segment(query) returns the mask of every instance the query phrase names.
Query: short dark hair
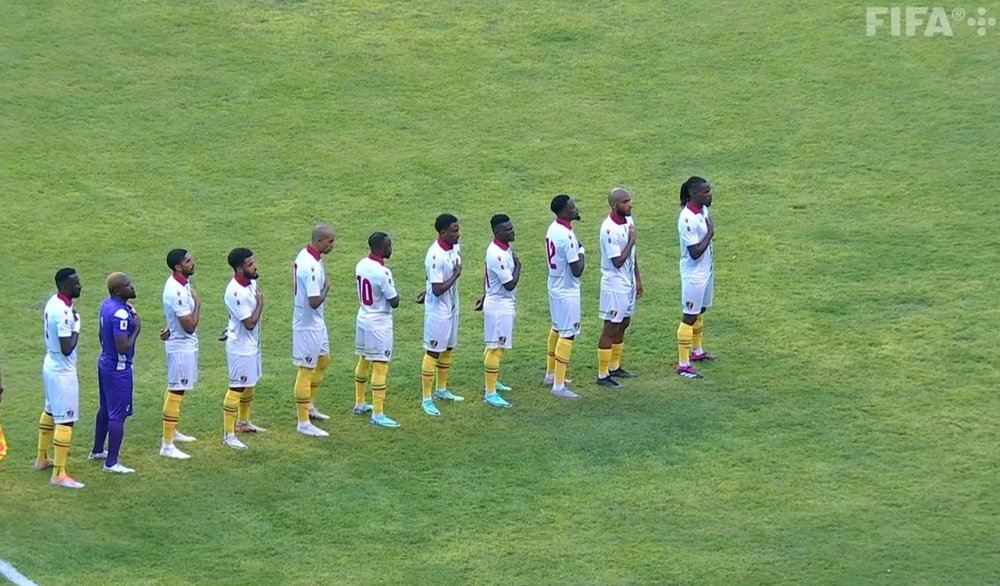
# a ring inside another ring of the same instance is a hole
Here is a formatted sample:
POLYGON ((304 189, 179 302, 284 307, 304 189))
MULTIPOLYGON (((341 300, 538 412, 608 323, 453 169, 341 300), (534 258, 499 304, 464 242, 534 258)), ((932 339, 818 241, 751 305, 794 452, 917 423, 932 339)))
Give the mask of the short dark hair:
POLYGON ((436 219, 435 224, 435 228, 438 233, 442 232, 448 228, 453 224, 459 221, 455 215, 447 213, 439 215, 436 219))
POLYGON ((178 264, 180 264, 188 253, 187 249, 177 248, 167 253, 166 260, 167 265, 173 272, 178 264))
POLYGON ((60 290, 69 278, 77 273, 75 268, 68 267, 64 267, 59 269, 55 274, 55 283, 60 290))
POLYGON ((698 185, 707 183, 707 180, 698 176, 691 176, 680 186, 680 205, 683 206, 689 202, 691 189, 698 185))
POLYGON ((253 252, 247 248, 235 248, 228 254, 228 263, 234 271, 243 265, 245 261, 253 255, 253 252))
POLYGON ((387 233, 381 232, 373 232, 368 239, 368 243, 370 251, 374 252, 383 245, 383 244, 389 237, 387 233))
POLYGON ((559 194, 552 199, 551 203, 550 208, 552 212, 558 215, 566 206, 571 198, 569 195, 563 194, 559 194))
POLYGON ((502 214, 497 214, 491 217, 490 223, 491 227, 495 232, 498 226, 511 221, 508 215, 502 214))

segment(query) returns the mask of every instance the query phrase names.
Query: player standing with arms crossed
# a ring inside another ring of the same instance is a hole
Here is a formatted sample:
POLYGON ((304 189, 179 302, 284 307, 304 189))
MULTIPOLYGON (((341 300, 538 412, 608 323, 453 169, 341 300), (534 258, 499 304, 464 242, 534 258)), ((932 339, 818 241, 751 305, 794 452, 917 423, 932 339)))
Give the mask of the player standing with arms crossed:
POLYGON ((573 231, 572 222, 581 219, 575 202, 569 195, 561 194, 551 200, 550 209, 557 216, 547 230, 546 243, 548 270, 548 286, 552 327, 548 337, 548 350, 547 373, 543 383, 552 385, 552 394, 560 398, 577 399, 581 397, 566 386, 569 382, 566 376, 575 336, 579 334, 581 322, 580 279, 585 267, 584 250, 573 231))
POLYGON ((393 349, 393 323, 392 310, 398 307, 399 299, 391 272, 383 263, 392 255, 392 241, 386 233, 374 232, 368 239, 370 254, 356 264, 356 278, 359 307, 356 319, 356 353, 359 357, 354 376, 356 398, 353 413, 359 415, 372 410, 370 422, 374 425, 393 428, 401 425, 384 414, 387 372, 393 349), (373 401, 371 405, 365 402, 366 388, 370 370, 373 401))
POLYGON ((34 467, 39 470, 52 467, 53 471, 49 482, 53 485, 77 489, 86 486, 67 474, 67 463, 73 432, 73 426, 79 417, 79 384, 77 370, 77 348, 81 326, 80 316, 74 305, 74 300, 79 298, 82 292, 82 285, 75 269, 66 267, 58 270, 54 276, 58 292, 47 301, 43 314, 45 328, 46 354, 43 362, 42 371, 45 399, 45 405, 39 421, 38 455, 34 467), (48 458, 49 444, 54 444, 54 460, 48 458))
POLYGON ((164 396, 163 415, 163 431, 160 456, 176 459, 187 459, 191 456, 175 447, 175 442, 192 442, 197 439, 176 430, 179 422, 181 405, 186 391, 192 390, 197 381, 199 345, 197 331, 200 319, 201 301, 190 280, 195 271, 195 262, 187 250, 178 248, 167 252, 166 263, 171 272, 165 282, 162 297, 163 310, 167 326, 161 330, 160 337, 164 342, 167 367, 167 389, 164 396))
MULTIPOLYGON (((337 235, 330 225, 320 224, 313 229, 310 243, 298 253, 293 266, 294 302, 292 325, 293 362, 297 367, 294 389, 298 431, 306 435, 315 435, 310 419, 328 420, 329 416, 318 411, 315 405, 318 389, 330 360, 328 332, 324 316, 324 305, 330 286, 326 276, 322 255, 331 253, 337 235)), ((245 424, 243 430, 251 431, 245 424)))
POLYGON ((679 360, 675 373, 686 378, 703 378, 690 362, 715 360, 715 356, 703 350, 704 312, 712 305, 714 289, 713 252, 714 225, 708 209, 712 201, 711 187, 707 180, 694 176, 685 181, 680 188, 680 200, 681 210, 678 221, 678 230, 680 242, 680 262, 682 317, 677 332, 679 360))
POLYGON ((630 323, 630 318, 635 308, 635 301, 644 294, 636 256, 636 229, 632 215, 632 196, 625 188, 616 187, 609 192, 608 201, 611 211, 600 228, 601 270, 600 316, 604 322, 598 350, 599 366, 597 384, 615 389, 621 385, 614 378, 633 378, 638 375, 621 368, 625 331, 630 323))

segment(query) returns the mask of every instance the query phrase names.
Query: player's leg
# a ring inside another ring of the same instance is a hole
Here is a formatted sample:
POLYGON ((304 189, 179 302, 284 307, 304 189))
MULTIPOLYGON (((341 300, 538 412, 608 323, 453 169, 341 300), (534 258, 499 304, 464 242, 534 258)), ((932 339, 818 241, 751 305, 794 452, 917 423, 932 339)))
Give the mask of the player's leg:
POLYGON ((714 293, 714 275, 709 277, 705 290, 702 303, 702 307, 693 325, 693 333, 691 361, 710 361, 715 360, 715 356, 709 353, 704 350, 704 316, 707 309, 712 305, 714 293))
POLYGON ((610 376, 610 366, 613 352, 612 347, 619 334, 625 311, 623 300, 624 295, 602 288, 600 295, 600 307, 599 314, 603 322, 603 326, 598 345, 598 370, 597 383, 608 388, 616 388, 621 385, 610 376))
POLYGON ((355 396, 355 402, 353 410, 354 414, 362 414, 372 410, 372 404, 366 402, 367 388, 370 376, 371 368, 371 362, 366 356, 365 348, 362 348, 362 352, 358 356, 358 360, 354 374, 355 396))
POLYGON ((227 359, 229 374, 229 385, 223 401, 223 435, 222 444, 228 447, 239 450, 247 449, 247 446, 236 437, 235 428, 241 396, 247 385, 256 384, 250 382, 250 357, 227 353, 227 359))
POLYGON ((330 361, 330 353, 327 330, 325 329, 314 331, 314 340, 317 354, 316 365, 310 384, 310 403, 308 411, 310 419, 322 421, 328 420, 330 417, 317 409, 315 405, 317 398, 319 387, 325 377, 325 373, 330 361))
POLYGON ((400 427, 399 423, 384 414, 384 408, 387 384, 387 375, 389 364, 388 359, 384 357, 381 360, 372 360, 372 392, 373 398, 372 415, 370 421, 373 425, 392 428, 400 427))
POLYGON ((580 297, 568 297, 559 299, 553 310, 553 328, 558 332, 559 336, 554 352, 555 364, 552 391, 553 395, 560 398, 576 399, 580 397, 566 386, 568 382, 567 373, 575 337, 580 333, 580 297))
POLYGON ((621 323, 616 336, 612 344, 612 350, 609 368, 609 372, 612 377, 619 378, 634 378, 639 376, 635 373, 627 370, 622 367, 622 358, 624 347, 624 342, 625 332, 630 324, 631 309, 635 305, 633 300, 626 311, 626 316, 621 323))
POLYGON ((42 375, 45 400, 43 410, 39 418, 38 427, 37 455, 34 468, 38 470, 43 470, 53 466, 53 460, 49 458, 48 452, 53 440, 55 425, 52 414, 52 407, 49 394, 55 393, 55 375, 49 374, 43 369, 42 375))
POLYGON ((310 426, 309 408, 312 398, 312 383, 315 372, 317 355, 309 352, 316 349, 310 347, 309 340, 309 332, 304 330, 293 330, 292 336, 293 340, 293 361, 297 368, 293 389, 293 394, 296 411, 297 428, 306 429, 310 426))
POLYGON ((488 313, 484 315, 484 326, 486 347, 484 351, 484 367, 485 379, 484 402, 489 405, 497 407, 511 407, 509 403, 498 394, 497 380, 500 372, 500 364, 504 350, 512 347, 513 315, 488 313))
POLYGON ((98 373, 99 407, 96 415, 95 428, 95 437, 93 447, 88 456, 89 460, 103 460, 107 458, 108 453, 105 449, 105 445, 109 435, 108 405, 107 396, 109 381, 112 375, 99 366, 98 373))
POLYGON ((132 473, 136 471, 123 465, 119 461, 119 456, 125 433, 125 421, 132 414, 133 394, 133 371, 129 369, 124 371, 117 371, 106 373, 106 379, 107 385, 105 390, 107 403, 108 431, 108 448, 104 471, 115 473, 132 473))
POLYGON ((52 398, 52 414, 55 425, 53 437, 54 453, 53 473, 50 479, 50 484, 70 488, 83 488, 83 484, 70 477, 67 471, 67 465, 73 432, 74 423, 78 420, 79 406, 79 388, 76 373, 56 375, 56 383, 57 391, 52 398))
POLYGON ((464 401, 464 397, 454 394, 447 386, 452 360, 452 353, 457 344, 458 316, 453 316, 443 321, 440 329, 445 336, 446 349, 439 354, 435 364, 437 380, 436 389, 433 395, 434 399, 458 402, 464 401))
POLYGON ((162 433, 160 455, 175 459, 189 459, 189 455, 175 447, 175 441, 193 441, 197 438, 177 432, 177 428, 180 419, 181 407, 185 392, 193 388, 197 371, 197 353, 167 353, 168 381, 162 411, 162 433))
POLYGON ((695 282, 688 279, 682 279, 681 287, 682 303, 682 318, 677 330, 678 350, 678 365, 675 371, 678 375, 688 378, 701 378, 701 374, 691 366, 690 360, 694 334, 693 327, 702 303, 704 292, 704 283, 695 282))

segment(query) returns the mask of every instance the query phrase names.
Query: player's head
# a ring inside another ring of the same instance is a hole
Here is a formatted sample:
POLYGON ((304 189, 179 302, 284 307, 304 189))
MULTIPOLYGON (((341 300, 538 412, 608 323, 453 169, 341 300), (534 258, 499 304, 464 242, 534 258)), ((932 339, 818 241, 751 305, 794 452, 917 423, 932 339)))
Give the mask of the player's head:
POLYGON ((610 190, 608 198, 609 205, 614 213, 622 218, 631 215, 632 207, 632 197, 628 190, 620 187, 616 187, 610 190))
POLYGON ((180 274, 185 277, 191 276, 195 271, 195 263, 192 256, 185 249, 177 248, 168 252, 166 259, 167 266, 173 271, 180 274))
POLYGON ((372 254, 380 256, 384 259, 390 258, 392 253, 392 245, 391 238, 385 232, 375 232, 370 235, 368 241, 369 249, 372 254))
POLYGON ((326 254, 332 251, 336 237, 336 232, 332 227, 326 224, 320 224, 313 228, 311 236, 311 243, 312 247, 321 253, 326 254))
POLYGON ((123 300, 127 300, 135 298, 136 294, 134 286, 131 280, 125 273, 119 272, 113 272, 107 278, 106 282, 109 294, 113 297, 123 300))
POLYGON ((235 248, 228 254, 228 263, 233 269, 235 274, 246 279, 258 279, 258 274, 257 267, 251 250, 247 248, 235 248))
POLYGON ((63 294, 72 299, 79 298, 82 292, 82 285, 79 277, 75 269, 70 267, 58 269, 55 275, 55 281, 58 292, 63 294))
POLYGON ((441 239, 449 244, 454 245, 459 241, 460 235, 460 227, 458 218, 451 214, 446 213, 438 216, 435 222, 435 227, 441 239))
POLYGON ((497 214, 492 217, 490 223, 495 238, 501 242, 507 243, 515 241, 515 230, 510 218, 504 214, 497 214))
POLYGON ((710 206, 712 201, 712 196, 711 187, 708 181, 702 177, 692 176, 685 181, 681 186, 680 191, 680 205, 684 206, 690 201, 699 206, 710 206))
POLYGON ((564 220, 571 221, 575 221, 580 219, 580 215, 574 199, 570 195, 561 194, 554 197, 550 206, 551 211, 558 217, 564 220))

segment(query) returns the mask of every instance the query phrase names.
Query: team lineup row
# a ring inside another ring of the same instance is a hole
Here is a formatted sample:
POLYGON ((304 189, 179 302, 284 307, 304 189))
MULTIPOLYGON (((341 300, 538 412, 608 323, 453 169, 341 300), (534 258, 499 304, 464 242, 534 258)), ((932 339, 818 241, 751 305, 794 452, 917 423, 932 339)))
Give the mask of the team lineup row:
MULTIPOLYGON (((52 469, 50 484, 71 488, 84 487, 65 470, 75 422, 79 419, 79 388, 75 358, 82 323, 74 302, 82 292, 80 277, 72 267, 56 272, 57 293, 44 306, 46 351, 42 372, 46 403, 40 417, 36 469, 52 469)), ((119 461, 125 421, 133 412, 133 356, 143 322, 130 301, 137 293, 125 273, 113 273, 107 277, 108 297, 101 303, 98 326, 101 349, 98 360, 99 405, 90 459, 103 459, 105 472, 134 473, 119 461)), ((391 271, 384 262, 392 256, 392 241, 386 233, 374 232, 368 239, 370 254, 357 263, 355 273, 359 306, 356 321, 355 415, 369 415, 372 425, 393 428, 401 425, 385 414, 386 380, 393 349, 393 312, 400 300, 391 271)), ((248 449, 236 434, 265 432, 251 420, 255 386, 262 375, 260 329, 266 298, 257 284, 257 266, 251 249, 235 248, 227 256, 234 273, 223 294, 229 322, 218 338, 225 341, 229 381, 223 404, 223 445, 236 450, 248 449)), ((322 263, 337 238, 332 227, 321 224, 313 229, 310 241, 295 257, 292 354, 297 370, 293 388, 298 433, 318 438, 330 435, 313 422, 330 419, 316 408, 317 393, 331 358, 323 307, 331 286, 322 263)), ((637 375, 622 368, 625 333, 643 289, 636 248, 637 236, 629 191, 614 187, 607 196, 610 210, 599 231, 601 272, 600 313, 603 325, 598 344, 598 385, 614 389, 637 375)), ((421 370, 421 411, 430 416, 442 415, 436 403, 465 400, 448 388, 448 374, 457 339, 459 312, 459 283, 462 272, 459 219, 443 213, 435 221, 437 236, 425 255, 426 286, 416 299, 424 305, 424 353, 421 370)), ((196 262, 185 249, 173 249, 165 257, 170 271, 161 296, 166 326, 158 332, 166 351, 167 385, 163 407, 161 455, 179 460, 191 457, 175 445, 197 439, 177 431, 184 394, 197 383, 201 300, 191 281, 196 262)), ((571 224, 580 218, 575 201, 569 195, 557 195, 549 206, 555 217, 545 236, 551 321, 545 380, 555 398, 579 399, 566 375, 581 320, 580 278, 585 269, 585 251, 571 224)), ((712 242, 715 230, 708 209, 713 196, 708 181, 694 176, 681 185, 679 222, 682 316, 677 332, 679 361, 675 373, 688 379, 703 376, 690 363, 715 359, 702 348, 704 310, 713 303, 712 242)), ((512 246, 516 232, 510 217, 499 213, 490 219, 494 238, 486 250, 482 295, 474 305, 484 315, 484 404, 503 409, 512 405, 499 394, 510 389, 498 381, 503 351, 512 347, 516 297, 522 266, 512 246)))

